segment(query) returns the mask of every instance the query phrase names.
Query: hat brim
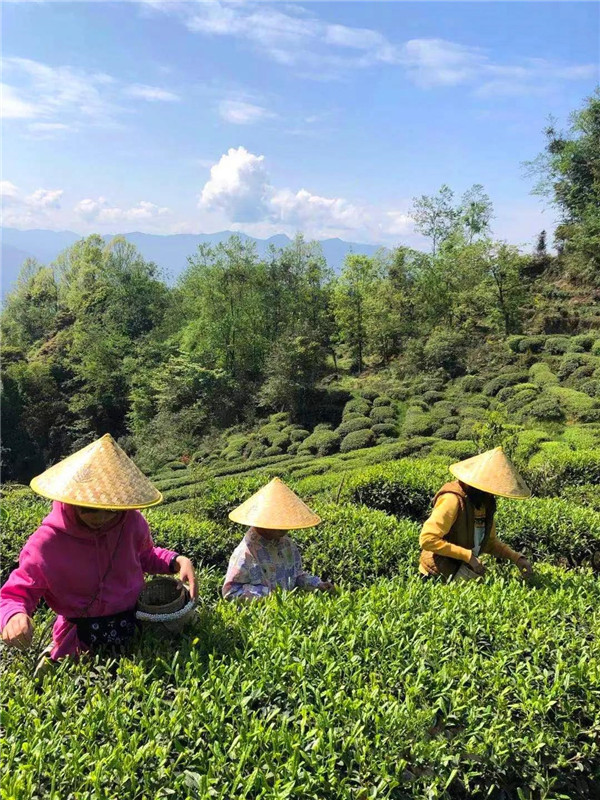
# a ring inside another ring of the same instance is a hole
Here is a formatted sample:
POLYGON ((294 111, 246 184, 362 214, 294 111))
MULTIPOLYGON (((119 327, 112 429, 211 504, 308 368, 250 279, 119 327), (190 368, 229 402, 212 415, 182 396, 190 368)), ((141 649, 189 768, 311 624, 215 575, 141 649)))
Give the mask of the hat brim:
POLYGON ((36 477, 30 483, 31 489, 41 496, 47 499, 83 508, 88 508, 100 510, 113 510, 118 511, 133 510, 147 508, 160 504, 164 499, 162 493, 158 492, 158 496, 155 500, 140 503, 123 505, 119 504, 114 504, 100 503, 96 504, 80 501, 74 498, 65 496, 60 496, 56 493, 49 493, 41 489, 36 486, 36 477))
POLYGON ((508 499, 522 500, 531 498, 531 491, 527 494, 511 494, 502 492, 466 479, 459 474, 450 466, 448 471, 462 482, 474 488, 484 492, 508 499))

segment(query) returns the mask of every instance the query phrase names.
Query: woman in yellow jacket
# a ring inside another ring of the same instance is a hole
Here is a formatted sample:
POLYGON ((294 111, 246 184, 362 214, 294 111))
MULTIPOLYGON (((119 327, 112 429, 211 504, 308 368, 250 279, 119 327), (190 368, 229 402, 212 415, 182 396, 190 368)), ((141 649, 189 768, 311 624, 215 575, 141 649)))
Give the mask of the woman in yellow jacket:
POLYGON ((496 496, 520 499, 529 497, 531 492, 502 449, 499 447, 452 465, 449 470, 458 480, 445 484, 435 496, 433 511, 424 524, 420 536, 421 555, 419 569, 423 577, 442 576, 451 579, 469 578, 485 573, 485 567, 479 558, 480 553, 491 554, 498 558, 512 561, 526 579, 532 576, 532 567, 525 556, 512 550, 509 546, 498 539, 495 526, 496 496))

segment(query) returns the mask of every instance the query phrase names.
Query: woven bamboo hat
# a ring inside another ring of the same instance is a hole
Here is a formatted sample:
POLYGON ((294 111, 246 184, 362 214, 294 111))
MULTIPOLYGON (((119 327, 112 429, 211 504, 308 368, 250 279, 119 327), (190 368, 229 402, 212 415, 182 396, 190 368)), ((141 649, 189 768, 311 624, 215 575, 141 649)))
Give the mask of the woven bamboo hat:
POLYGON ((473 487, 498 496, 516 499, 523 499, 531 496, 531 491, 515 467, 504 453, 502 447, 498 447, 452 465, 448 468, 452 474, 460 480, 473 487))
POLYGON ((229 518, 233 521, 250 526, 276 530, 285 530, 307 528, 312 527, 320 523, 321 519, 290 489, 279 478, 275 478, 229 514, 229 518))
POLYGON ((44 497, 70 504, 90 508, 122 510, 141 508, 159 504, 163 499, 161 494, 118 445, 109 433, 99 439, 54 465, 31 481, 30 485, 33 490, 44 497))

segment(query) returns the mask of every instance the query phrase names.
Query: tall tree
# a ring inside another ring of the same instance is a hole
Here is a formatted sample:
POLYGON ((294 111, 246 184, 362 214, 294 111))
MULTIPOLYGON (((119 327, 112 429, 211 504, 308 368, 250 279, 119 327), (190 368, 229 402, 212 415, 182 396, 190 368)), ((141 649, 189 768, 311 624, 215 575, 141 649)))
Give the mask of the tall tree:
POLYGON ((435 256, 440 243, 449 236, 456 223, 459 213, 454 204, 454 192, 444 183, 436 195, 423 195, 413 199, 413 205, 411 211, 411 215, 415 221, 415 226, 417 230, 432 241, 432 254, 435 256))

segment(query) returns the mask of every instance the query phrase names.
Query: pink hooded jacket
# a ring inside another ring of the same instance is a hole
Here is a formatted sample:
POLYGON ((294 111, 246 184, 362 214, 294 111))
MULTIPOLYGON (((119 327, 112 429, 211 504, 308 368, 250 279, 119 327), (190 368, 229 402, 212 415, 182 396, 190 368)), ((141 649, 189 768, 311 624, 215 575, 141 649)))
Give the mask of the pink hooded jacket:
POLYGON ((89 649, 77 638, 76 627, 67 618, 72 617, 109 615, 134 608, 144 583, 144 573, 157 574, 169 573, 171 561, 178 553, 154 546, 148 524, 142 514, 136 510, 122 512, 116 521, 99 530, 92 530, 78 522, 73 506, 54 500, 51 512, 28 540, 20 553, 19 567, 13 571, 0 591, 0 631, 4 628, 10 618, 17 613, 32 615, 41 597, 58 616, 54 625, 52 658, 56 659, 89 649))

